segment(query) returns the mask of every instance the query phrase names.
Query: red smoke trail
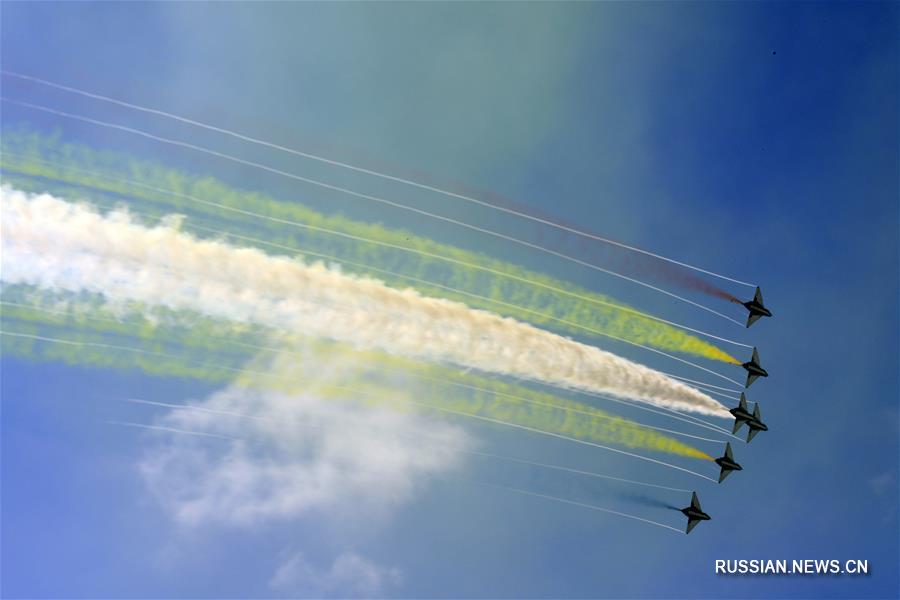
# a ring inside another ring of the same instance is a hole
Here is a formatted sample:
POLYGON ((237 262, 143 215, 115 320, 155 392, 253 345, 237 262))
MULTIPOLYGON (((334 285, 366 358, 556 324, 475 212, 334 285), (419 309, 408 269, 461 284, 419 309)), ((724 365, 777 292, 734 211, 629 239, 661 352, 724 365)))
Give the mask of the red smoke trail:
MULTIPOLYGON (((434 178, 428 174, 413 172, 418 181, 409 176, 402 178, 294 149, 160 110, 127 102, 92 92, 1 69, 3 75, 46 86, 139 111, 160 116, 281 151, 405 184, 420 187, 430 187, 432 192, 458 194, 462 199, 480 204, 493 204, 493 208, 518 213, 518 217, 529 221, 537 232, 537 239, 543 242, 549 230, 561 237, 555 251, 571 244, 573 238, 578 238, 575 244, 579 251, 593 257, 593 265, 615 272, 620 275, 646 275, 712 296, 736 302, 737 298, 689 271, 693 270, 752 287, 752 284, 733 279, 659 255, 651 256, 648 251, 625 245, 612 239, 585 239, 584 236, 603 237, 542 213, 533 207, 525 206, 495 194, 453 192, 434 184, 423 184, 422 180, 434 182, 434 178), (604 248, 606 257, 596 253, 584 243, 588 240, 604 248), (633 260, 632 253, 652 260, 633 260), (492 198, 493 203, 479 198, 492 198), (531 219, 540 219, 545 223, 538 223, 531 219), (565 227, 571 231, 562 231, 558 227, 565 227)), ((93 120, 26 103, 3 99, 14 103, 100 125, 104 124, 93 120)), ((193 147, 193 149, 248 164, 246 160, 229 157, 207 149, 193 147)), ((313 181, 299 176, 289 175, 294 178, 325 187, 336 189, 333 185, 313 181)), ((155 139, 181 146, 191 146, 187 143, 155 139)), ((460 190, 465 188, 454 182, 449 187, 460 190)), ((251 165, 275 172, 279 171, 262 165, 251 165)), ((121 126, 106 123, 105 126, 128 130, 121 126)), ((339 191, 359 196, 365 196, 345 189, 339 191)), ((149 134, 131 130, 132 133, 153 137, 149 134)), ((404 209, 422 212, 407 206, 397 206, 404 209)), ((386 201, 370 197, 369 199, 392 204, 386 201)), ((457 223, 466 227, 478 228, 464 223, 457 223)), ((552 244, 544 242, 542 250, 552 244)), ((435 218, 445 218, 434 214, 428 215, 435 218)), ((369 158, 368 164, 377 164, 369 158)))
MULTIPOLYGON (((533 230, 533 238, 529 240, 555 251, 566 253, 591 263, 625 275, 645 277, 731 302, 741 303, 737 297, 686 268, 605 242, 526 220, 533 230)), ((349 157, 349 162, 364 166, 369 170, 392 174, 396 177, 410 180, 453 193, 480 199, 503 208, 515 211, 550 222, 558 226, 579 231, 590 236, 604 237, 616 243, 626 244, 607 235, 598 234, 580 225, 576 225, 531 205, 525 204, 491 191, 472 187, 459 181, 438 178, 432 173, 400 165, 356 149, 342 147, 324 140, 317 140, 316 146, 335 156, 349 157)))
MULTIPOLYGON (((541 225, 532 221, 527 221, 534 233, 534 242, 553 250, 566 253, 581 259, 625 275, 646 277, 731 302, 741 302, 738 298, 688 269, 662 260, 605 242, 560 229, 541 225)), ((580 225, 576 225, 541 210, 534 206, 525 204, 493 192, 477 189, 455 181, 440 181, 431 174, 416 170, 406 169, 406 173, 400 176, 407 179, 411 179, 458 194, 478 198, 495 205, 547 221, 564 228, 573 229, 592 236, 605 237, 613 242, 622 243, 606 235, 600 235, 580 225)), ((379 164, 375 160, 376 169, 388 172, 399 172, 396 165, 379 164)))

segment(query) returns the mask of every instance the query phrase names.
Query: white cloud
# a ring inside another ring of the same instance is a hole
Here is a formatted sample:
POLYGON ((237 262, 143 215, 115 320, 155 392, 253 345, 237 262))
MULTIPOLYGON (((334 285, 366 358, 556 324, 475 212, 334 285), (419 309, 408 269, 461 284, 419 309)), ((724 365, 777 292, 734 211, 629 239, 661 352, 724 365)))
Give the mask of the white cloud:
POLYGON ((298 552, 291 555, 278 567, 269 583, 272 590, 294 596, 312 596, 369 597, 383 594, 386 588, 399 584, 402 578, 401 571, 394 567, 382 567, 354 552, 345 552, 339 555, 327 569, 317 569, 307 561, 304 555, 298 552))
MULTIPOLYGON (((297 374, 297 382, 304 382, 304 392, 276 392, 233 386, 192 405, 205 410, 174 410, 162 419, 160 425, 182 430, 207 432, 233 439, 204 438, 159 432, 139 466, 151 492, 180 525, 216 523, 239 526, 249 526, 271 521, 297 518, 313 511, 328 516, 352 517, 361 513, 374 520, 411 498, 421 477, 452 470, 460 462, 459 448, 467 446, 465 435, 457 428, 412 413, 366 405, 346 395, 337 395, 328 382, 345 384, 359 376, 358 366, 312 360, 277 372, 297 374)), ((410 394, 401 384, 395 394, 410 394)))

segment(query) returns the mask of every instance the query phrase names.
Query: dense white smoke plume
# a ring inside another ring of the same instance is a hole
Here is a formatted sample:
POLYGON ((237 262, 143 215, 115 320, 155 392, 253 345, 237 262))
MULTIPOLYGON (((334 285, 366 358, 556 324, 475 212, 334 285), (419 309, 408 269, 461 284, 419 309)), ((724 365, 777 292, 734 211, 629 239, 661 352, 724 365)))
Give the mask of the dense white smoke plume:
POLYGON ((124 210, 103 215, 88 207, 46 195, 35 195, 2 187, 2 214, 3 282, 30 284, 53 290, 89 291, 166 307, 196 311, 212 317, 258 324, 407 356, 448 362, 493 373, 537 380, 554 385, 614 395, 698 413, 727 416, 724 406, 709 396, 652 369, 521 322, 447 300, 422 296, 417 291, 393 289, 376 280, 347 275, 318 263, 308 264, 297 258, 269 255, 257 249, 235 247, 224 242, 201 240, 179 231, 177 217, 151 227, 136 223, 124 210))

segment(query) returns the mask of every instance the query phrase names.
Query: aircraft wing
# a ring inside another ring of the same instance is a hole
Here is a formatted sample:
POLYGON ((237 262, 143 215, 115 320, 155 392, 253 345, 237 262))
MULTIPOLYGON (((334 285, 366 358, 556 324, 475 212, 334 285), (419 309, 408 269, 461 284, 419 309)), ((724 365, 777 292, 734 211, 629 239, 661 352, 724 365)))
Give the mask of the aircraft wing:
POLYGON ((749 388, 752 383, 759 377, 759 375, 754 373, 748 373, 747 380, 745 386, 745 388, 749 388))
POLYGON ((725 455, 729 460, 733 460, 733 454, 731 446, 730 447, 730 442, 727 442, 726 445, 725 451, 725 455))
POLYGON ((749 428, 747 439, 747 443, 749 443, 755 436, 758 432, 759 430, 755 429, 751 427, 752 428, 749 428))
POLYGON ((748 328, 759 319, 760 319, 762 315, 758 313, 755 313, 751 312, 748 317, 747 324, 746 322, 746 327, 748 328))
POLYGON ((697 495, 696 492, 692 492, 691 506, 699 511, 702 511, 702 509, 697 495))
POLYGON ((736 418, 735 417, 735 422, 733 427, 732 434, 735 434, 740 430, 744 423, 744 421, 740 419, 736 418))
POLYGON ((732 471, 733 470, 722 467, 720 473, 719 480, 718 478, 718 483, 722 483, 722 482, 732 471))
POLYGON ((754 298, 755 301, 762 306, 764 306, 763 298, 761 292, 760 288, 757 286, 754 298))
POLYGON ((699 519, 689 519, 686 530, 686 534, 689 534, 693 529, 700 521, 699 519))

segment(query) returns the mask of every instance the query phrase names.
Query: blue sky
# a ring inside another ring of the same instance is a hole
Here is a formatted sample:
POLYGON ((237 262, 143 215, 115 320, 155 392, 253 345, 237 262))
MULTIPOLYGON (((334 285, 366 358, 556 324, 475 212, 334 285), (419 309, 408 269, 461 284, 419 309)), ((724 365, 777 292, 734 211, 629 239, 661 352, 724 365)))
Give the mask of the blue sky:
MULTIPOLYGON (((2 359, 2 595, 9 597, 253 597, 328 593, 329 566, 348 551, 403 575, 380 593, 400 597, 896 597, 898 553, 898 81, 897 4, 885 3, 340 4, 6 4, 2 4, 2 67, 106 93, 272 139, 501 194, 623 241, 761 284, 776 317, 746 331, 642 290, 409 217, 369 208, 364 218, 404 227, 552 272, 672 319, 727 333, 757 345, 772 376, 751 388, 772 430, 736 450, 746 469, 722 485, 698 490, 713 518, 687 538, 608 516, 455 481, 431 482, 379 523, 344 527, 308 516, 246 528, 211 525, 185 531, 149 496, 136 468, 147 441, 137 432, 104 424, 127 410, 110 400, 136 393, 170 402, 204 397, 215 390, 197 383, 2 359), (716 558, 868 558, 869 577, 716 577, 712 567, 716 558), (273 572, 302 555, 321 587, 272 587, 273 572)), ((276 195, 359 216, 359 206, 272 178, 4 105, 2 126, 62 127, 64 138, 129 153, 276 195)), ((510 453, 601 470, 628 468, 622 461, 474 426, 471 431, 510 453)), ((479 462, 466 467, 469 478, 530 485, 603 504, 611 489, 479 462)), ((184 134, 176 127, 4 80, 2 93, 184 134)), ((655 358, 611 346, 611 350, 660 367, 655 358)), ((644 514, 680 522, 664 511, 644 507, 644 514)), ((197 139, 232 149, 231 143, 197 133, 197 139)), ((332 171, 305 165, 311 172, 356 181, 332 171)), ((459 216, 489 218, 452 205, 459 216)))

